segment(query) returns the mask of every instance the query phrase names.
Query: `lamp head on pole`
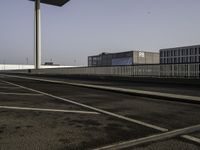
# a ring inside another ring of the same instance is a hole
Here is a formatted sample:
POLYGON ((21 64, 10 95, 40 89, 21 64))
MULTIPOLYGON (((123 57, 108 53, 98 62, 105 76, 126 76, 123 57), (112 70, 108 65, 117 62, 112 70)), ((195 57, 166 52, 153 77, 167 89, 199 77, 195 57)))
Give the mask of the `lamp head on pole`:
MULTIPOLYGON (((65 4, 71 0, 40 0, 41 3, 43 3, 56 6, 60 6, 60 7, 64 5, 65 4)), ((36 1, 34 0, 29 0, 32 1, 36 1)))

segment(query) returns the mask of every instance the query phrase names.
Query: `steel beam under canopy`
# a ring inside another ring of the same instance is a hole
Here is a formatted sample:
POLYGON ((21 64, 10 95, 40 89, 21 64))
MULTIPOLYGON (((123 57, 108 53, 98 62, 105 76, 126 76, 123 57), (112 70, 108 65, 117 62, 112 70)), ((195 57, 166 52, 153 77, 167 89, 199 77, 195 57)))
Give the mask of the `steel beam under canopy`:
POLYGON ((35 41, 35 48, 34 57, 35 57, 34 59, 35 69, 39 69, 41 65, 41 20, 40 7, 40 3, 44 3, 46 4, 58 6, 62 6, 66 3, 70 1, 71 0, 28 0, 30 1, 34 1, 35 3, 35 39, 34 37, 35 41))

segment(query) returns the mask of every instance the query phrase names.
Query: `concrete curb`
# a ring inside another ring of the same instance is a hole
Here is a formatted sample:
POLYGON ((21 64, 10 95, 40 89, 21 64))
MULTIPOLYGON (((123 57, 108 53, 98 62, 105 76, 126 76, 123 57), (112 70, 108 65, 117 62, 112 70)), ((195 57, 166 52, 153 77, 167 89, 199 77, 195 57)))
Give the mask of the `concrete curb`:
POLYGON ((200 97, 194 96, 182 95, 166 93, 156 92, 140 90, 136 90, 132 89, 121 88, 106 86, 91 85, 87 84, 81 84, 65 82, 67 84, 75 86, 91 88, 96 89, 104 90, 109 91, 118 92, 126 94, 134 95, 138 96, 149 97, 158 99, 162 99, 174 101, 180 101, 188 103, 191 103, 200 104, 200 97))

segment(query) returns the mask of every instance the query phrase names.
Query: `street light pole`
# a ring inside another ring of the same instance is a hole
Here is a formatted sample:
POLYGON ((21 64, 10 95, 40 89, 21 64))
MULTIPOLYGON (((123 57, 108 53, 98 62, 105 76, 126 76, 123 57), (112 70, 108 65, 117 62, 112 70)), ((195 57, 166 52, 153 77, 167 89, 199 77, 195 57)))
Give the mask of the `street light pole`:
POLYGON ((41 64, 41 19, 40 4, 40 0, 35 0, 35 47, 34 55, 35 59, 34 57, 35 62, 34 60, 35 65, 35 69, 39 69, 41 64))
POLYGON ((41 16, 40 7, 40 3, 43 3, 56 6, 60 6, 60 7, 64 5, 65 4, 71 0, 28 0, 30 1, 34 1, 35 3, 35 18, 34 25, 35 23, 34 28, 35 28, 34 39, 34 61, 35 69, 40 69, 41 63, 41 16))

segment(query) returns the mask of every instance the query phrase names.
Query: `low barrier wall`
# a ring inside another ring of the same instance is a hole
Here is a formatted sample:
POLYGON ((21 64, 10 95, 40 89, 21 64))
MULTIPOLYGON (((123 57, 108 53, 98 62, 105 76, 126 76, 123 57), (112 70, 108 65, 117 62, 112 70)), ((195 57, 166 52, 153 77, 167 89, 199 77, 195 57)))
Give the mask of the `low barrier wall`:
POLYGON ((58 68, 40 69, 36 70, 32 69, 26 70, 19 70, 5 71, 3 72, 12 73, 22 73, 39 74, 60 75, 73 75, 104 76, 109 76, 130 77, 155 77, 176 78, 200 78, 200 63, 193 63, 189 64, 173 64, 161 65, 157 64, 149 65, 144 65, 124 66, 103 67, 84 67, 64 68, 58 68))

